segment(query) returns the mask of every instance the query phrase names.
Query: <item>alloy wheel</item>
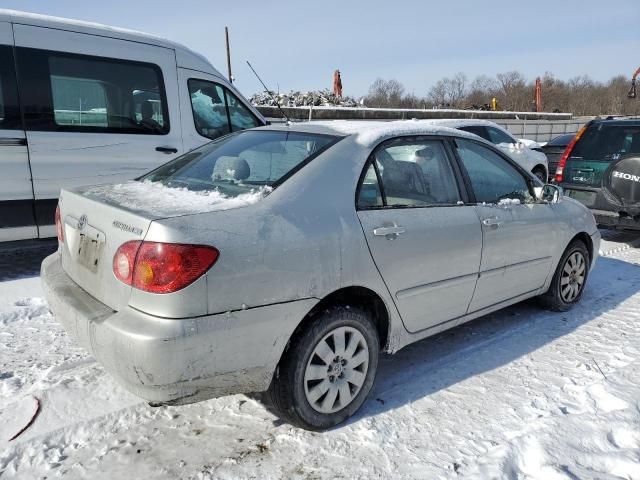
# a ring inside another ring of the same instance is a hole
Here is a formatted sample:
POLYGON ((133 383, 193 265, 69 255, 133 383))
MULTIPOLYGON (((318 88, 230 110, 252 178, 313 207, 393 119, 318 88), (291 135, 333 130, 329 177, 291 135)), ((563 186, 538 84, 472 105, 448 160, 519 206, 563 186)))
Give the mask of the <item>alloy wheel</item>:
POLYGON ((350 327, 339 327, 326 334, 315 347, 309 359, 304 374, 304 389, 306 398, 309 404, 315 411, 326 414, 337 412, 351 403, 358 394, 365 381, 369 364, 369 348, 363 335, 357 329, 350 327))
POLYGON ((582 253, 578 251, 576 251, 569 256, 563 268, 560 281, 560 293, 563 301, 567 303, 573 302, 579 295, 583 288, 586 276, 586 261, 582 253))

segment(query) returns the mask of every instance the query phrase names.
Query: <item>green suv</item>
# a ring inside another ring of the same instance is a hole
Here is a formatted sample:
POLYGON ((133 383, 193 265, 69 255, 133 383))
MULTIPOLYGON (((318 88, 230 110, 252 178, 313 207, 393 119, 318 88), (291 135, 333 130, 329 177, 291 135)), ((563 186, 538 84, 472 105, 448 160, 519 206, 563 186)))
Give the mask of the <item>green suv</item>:
POLYGON ((640 119, 607 118, 594 120, 586 124, 567 147, 556 170, 555 181, 563 187, 566 196, 576 199, 592 210, 598 224, 605 226, 633 229, 640 229, 640 119))

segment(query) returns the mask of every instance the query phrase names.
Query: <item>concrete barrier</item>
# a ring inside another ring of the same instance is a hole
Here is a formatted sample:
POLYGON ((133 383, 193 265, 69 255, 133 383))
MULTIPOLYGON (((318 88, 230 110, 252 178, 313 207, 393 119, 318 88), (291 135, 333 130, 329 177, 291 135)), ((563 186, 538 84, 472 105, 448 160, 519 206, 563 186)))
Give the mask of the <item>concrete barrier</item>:
MULTIPOLYGON (((567 133, 576 133, 591 117, 585 117, 573 118, 572 113, 485 111, 445 109, 386 109, 364 108, 334 107, 281 107, 285 114, 293 121, 336 120, 370 120, 385 121, 419 119, 483 119, 492 121, 502 126, 511 132, 516 138, 525 138, 541 142, 546 142, 559 135, 567 133)), ((258 106, 257 109, 266 117, 274 123, 284 121, 281 112, 277 107, 269 106, 258 106)))
MULTIPOLYGON (((280 107, 291 120, 389 120, 416 119, 434 119, 453 118, 460 119, 465 118, 488 119, 553 120, 567 120, 572 118, 572 113, 522 112, 465 110, 449 109, 398 109, 374 108, 325 107, 280 107)), ((273 106, 258 106, 257 108, 265 117, 282 118, 279 108, 273 106)))

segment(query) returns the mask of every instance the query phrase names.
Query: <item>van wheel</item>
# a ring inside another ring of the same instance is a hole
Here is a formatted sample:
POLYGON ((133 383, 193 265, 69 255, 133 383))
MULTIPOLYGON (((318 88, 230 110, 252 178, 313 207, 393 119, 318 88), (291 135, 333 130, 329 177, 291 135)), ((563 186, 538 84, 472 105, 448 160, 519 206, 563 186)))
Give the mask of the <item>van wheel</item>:
POLYGON ((359 308, 339 306, 327 309, 316 317, 309 326, 293 339, 277 368, 268 393, 272 405, 281 416, 290 423, 309 430, 323 430, 339 424, 354 414, 362 405, 373 385, 376 373, 380 346, 378 333, 367 313, 359 308))
POLYGON ((589 253, 586 246, 582 241, 576 240, 570 244, 564 253, 559 262, 548 291, 540 297, 544 306, 555 311, 567 311, 580 301, 588 277, 590 264, 589 253))

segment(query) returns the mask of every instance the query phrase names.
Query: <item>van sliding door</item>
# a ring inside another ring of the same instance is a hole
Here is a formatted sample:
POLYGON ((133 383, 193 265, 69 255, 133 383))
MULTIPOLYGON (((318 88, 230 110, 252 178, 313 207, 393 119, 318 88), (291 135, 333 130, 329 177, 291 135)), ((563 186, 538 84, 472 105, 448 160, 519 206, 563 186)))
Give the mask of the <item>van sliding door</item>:
POLYGON ((13 36, 11 24, 4 22, 0 22, 0 178, 0 241, 6 241, 33 238, 37 238, 37 229, 35 223, 33 205, 33 195, 26 140, 20 116, 13 53, 13 36))
POLYGON ((40 237, 55 235, 54 213, 60 189, 99 184, 124 182, 135 178, 183 153, 175 56, 173 49, 101 36, 26 25, 14 25, 17 67, 33 178, 36 220, 40 228, 40 237))

